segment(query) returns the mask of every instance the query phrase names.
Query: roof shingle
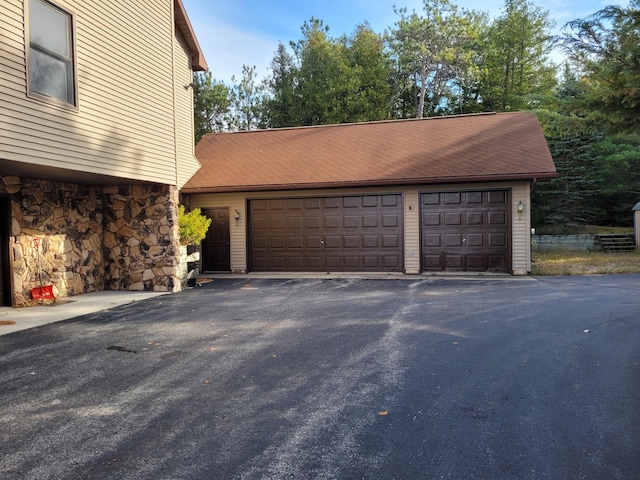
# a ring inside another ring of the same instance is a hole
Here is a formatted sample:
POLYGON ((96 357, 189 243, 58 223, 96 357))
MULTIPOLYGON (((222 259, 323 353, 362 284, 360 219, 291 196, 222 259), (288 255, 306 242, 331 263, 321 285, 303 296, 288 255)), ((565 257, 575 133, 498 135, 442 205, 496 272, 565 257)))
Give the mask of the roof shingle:
POLYGON ((556 177, 556 170, 536 115, 527 111, 501 114, 482 114, 308 127, 287 128, 244 132, 207 134, 196 146, 196 156, 203 166, 182 189, 184 193, 277 190, 290 189, 421 184, 547 178, 556 177))

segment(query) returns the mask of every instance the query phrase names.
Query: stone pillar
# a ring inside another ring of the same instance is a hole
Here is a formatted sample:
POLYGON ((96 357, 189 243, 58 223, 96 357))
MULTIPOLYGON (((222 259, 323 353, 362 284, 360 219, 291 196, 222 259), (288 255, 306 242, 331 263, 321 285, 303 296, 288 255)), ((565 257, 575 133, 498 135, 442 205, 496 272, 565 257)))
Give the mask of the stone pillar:
POLYGON ((122 187, 104 187, 104 247, 106 282, 106 288, 113 290, 142 290, 175 292, 181 289, 178 270, 179 258, 179 238, 177 214, 178 208, 178 193, 175 186, 157 184, 122 187))

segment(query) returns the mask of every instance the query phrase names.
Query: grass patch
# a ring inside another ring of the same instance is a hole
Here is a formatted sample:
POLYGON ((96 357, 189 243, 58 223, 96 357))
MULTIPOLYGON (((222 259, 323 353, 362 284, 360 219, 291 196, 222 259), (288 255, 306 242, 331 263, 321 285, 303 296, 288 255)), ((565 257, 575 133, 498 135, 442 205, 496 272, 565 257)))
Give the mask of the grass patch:
POLYGON ((609 253, 584 251, 564 251, 534 251, 532 257, 532 275, 575 275, 598 274, 640 273, 640 252, 609 253))

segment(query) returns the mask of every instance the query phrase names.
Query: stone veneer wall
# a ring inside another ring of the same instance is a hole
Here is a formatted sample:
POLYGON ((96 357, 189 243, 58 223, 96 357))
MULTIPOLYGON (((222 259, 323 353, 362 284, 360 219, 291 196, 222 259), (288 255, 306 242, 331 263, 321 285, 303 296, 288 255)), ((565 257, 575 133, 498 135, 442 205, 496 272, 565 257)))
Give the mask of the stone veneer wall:
POLYGON ((104 255, 106 263, 106 288, 114 290, 134 290, 177 291, 181 289, 179 277, 179 237, 177 211, 178 207, 178 190, 173 186, 153 185, 151 186, 107 187, 103 189, 105 209, 104 255))
POLYGON ((30 304, 32 288, 51 284, 56 297, 104 290, 104 264, 102 246, 102 226, 103 220, 101 194, 98 188, 57 182, 13 177, 2 177, 0 192, 9 194, 11 201, 11 227, 10 248, 14 304, 18 306, 30 304), (39 244, 36 249, 36 237, 39 244))
POLYGON ((179 252, 177 212, 178 193, 175 187, 164 185, 118 187, 95 187, 50 181, 5 176, 0 178, 0 194, 8 194, 11 205, 11 225, 10 250, 12 270, 13 302, 16 307, 31 304, 31 289, 44 285, 52 285, 55 297, 62 297, 108 289, 115 290, 179 291, 180 287, 178 266, 179 252), (37 249, 34 241, 37 237, 39 244, 37 249))

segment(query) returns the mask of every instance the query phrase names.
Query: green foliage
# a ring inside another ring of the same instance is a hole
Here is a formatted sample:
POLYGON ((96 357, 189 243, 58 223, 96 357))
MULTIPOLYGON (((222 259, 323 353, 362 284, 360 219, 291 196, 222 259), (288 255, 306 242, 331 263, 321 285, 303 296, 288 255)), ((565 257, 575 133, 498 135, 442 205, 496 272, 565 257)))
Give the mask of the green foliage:
POLYGON ((477 82, 478 96, 485 111, 504 111, 539 108, 540 104, 536 101, 537 97, 550 91, 556 84, 556 68, 549 61, 547 56, 551 47, 550 29, 554 26, 547 11, 524 0, 506 0, 502 15, 493 21, 483 33, 478 52, 478 77, 477 82))
MULTIPOLYGON (((456 5, 447 0, 424 0, 422 16, 415 12, 408 14, 406 8, 394 10, 401 17, 390 32, 389 40, 396 63, 396 88, 403 89, 396 94, 396 98, 402 99, 405 90, 410 91, 410 96, 416 99, 414 111, 417 118, 432 115, 447 107, 447 97, 452 95, 452 87, 460 89, 474 53, 468 49, 470 39, 473 35, 472 23, 477 17, 459 13, 456 5)), ((408 109, 406 103, 401 108, 404 114, 408 109)))
POLYGON ((372 31, 368 24, 359 24, 353 34, 335 39, 328 36, 329 28, 320 20, 313 18, 302 26, 302 40, 291 42, 292 56, 281 43, 271 63, 271 75, 267 82, 269 94, 265 102, 265 124, 270 127, 330 124, 379 120, 387 118, 391 93, 389 81, 391 64, 381 36, 372 31))
POLYGON ((572 31, 558 38, 557 42, 569 56, 572 61, 583 70, 587 87, 586 98, 590 107, 596 112, 595 121, 607 125, 611 132, 631 133, 640 131, 640 0, 631 0, 627 7, 609 6, 584 19, 577 19, 564 26, 572 31))
POLYGON ((264 95, 264 85, 257 80, 256 67, 252 66, 243 65, 242 70, 242 76, 238 83, 234 75, 232 78, 234 85, 230 91, 231 108, 231 114, 229 118, 229 129, 242 131, 253 130, 262 126, 264 95))
POLYGON ((212 73, 208 71, 203 73, 194 72, 193 79, 195 142, 196 143, 207 133, 223 131, 225 127, 225 122, 231 102, 230 93, 229 88, 222 83, 212 78, 212 73))
POLYGON ((202 214, 200 209, 196 208, 185 214, 185 207, 181 204, 179 207, 178 218, 180 241, 180 245, 198 245, 206 236, 208 230, 212 222, 212 220, 202 214))

